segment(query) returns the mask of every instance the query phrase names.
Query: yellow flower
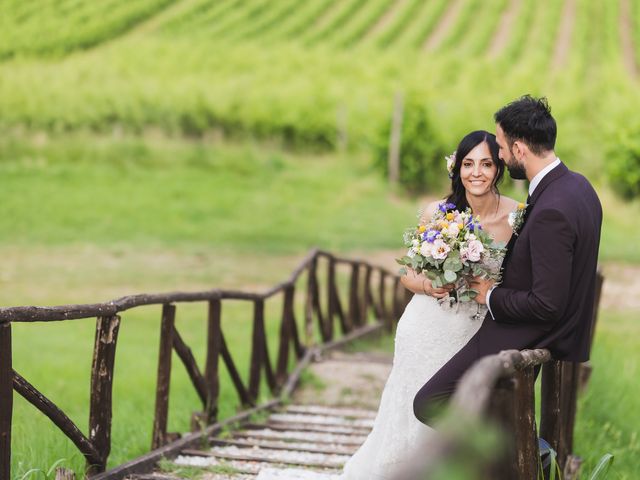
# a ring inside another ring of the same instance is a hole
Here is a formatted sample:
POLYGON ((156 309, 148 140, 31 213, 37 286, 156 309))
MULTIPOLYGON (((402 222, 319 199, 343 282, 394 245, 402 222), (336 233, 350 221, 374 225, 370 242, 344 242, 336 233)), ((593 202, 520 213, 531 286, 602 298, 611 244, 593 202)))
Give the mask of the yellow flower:
POLYGON ((524 210, 525 206, 525 204, 521 202, 518 205, 518 210, 524 210))
POLYGON ((453 213, 447 213, 446 215, 446 219, 449 221, 453 220, 454 217, 453 213))
POLYGON ((440 227, 440 229, 447 229, 449 225, 446 221, 441 221, 439 225, 440 227))
POLYGON ((420 225, 418 230, 419 230, 420 233, 422 233, 426 231, 426 226, 422 225, 420 225))
POLYGON ((463 223, 458 223, 458 226, 461 231, 464 225, 463 224, 463 223))

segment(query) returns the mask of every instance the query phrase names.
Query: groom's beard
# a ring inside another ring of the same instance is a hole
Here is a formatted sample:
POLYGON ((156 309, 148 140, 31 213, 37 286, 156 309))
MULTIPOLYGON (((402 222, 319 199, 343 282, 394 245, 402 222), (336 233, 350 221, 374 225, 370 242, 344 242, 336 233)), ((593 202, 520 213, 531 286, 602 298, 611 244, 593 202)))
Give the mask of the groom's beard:
POLYGON ((523 164, 518 162, 514 157, 512 164, 506 164, 508 170, 511 178, 518 180, 526 180, 526 172, 525 168, 523 164))

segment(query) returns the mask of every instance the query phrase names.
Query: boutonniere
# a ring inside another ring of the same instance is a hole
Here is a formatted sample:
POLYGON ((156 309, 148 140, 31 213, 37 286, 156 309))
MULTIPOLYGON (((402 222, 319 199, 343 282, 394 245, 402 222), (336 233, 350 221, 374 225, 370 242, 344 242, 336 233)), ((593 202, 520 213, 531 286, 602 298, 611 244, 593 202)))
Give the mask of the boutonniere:
POLYGON ((517 236, 524 223, 524 221, 528 205, 523 203, 519 203, 516 210, 509 213, 508 222, 512 229, 515 235, 517 236))

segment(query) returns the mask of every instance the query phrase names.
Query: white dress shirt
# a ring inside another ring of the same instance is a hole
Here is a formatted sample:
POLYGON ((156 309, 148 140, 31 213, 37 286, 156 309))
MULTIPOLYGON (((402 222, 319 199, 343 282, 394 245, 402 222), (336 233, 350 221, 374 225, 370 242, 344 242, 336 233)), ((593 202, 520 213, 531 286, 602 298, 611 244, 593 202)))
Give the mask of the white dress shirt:
MULTIPOLYGON (((544 177, 552 170, 559 165, 561 162, 559 158, 558 158, 545 167, 539 172, 533 178, 530 182, 528 190, 529 197, 531 197, 536 188, 544 177)), ((499 286, 496 285, 488 290, 486 297, 486 304, 492 318, 495 319, 491 310, 490 303, 490 297, 493 290, 499 286)))

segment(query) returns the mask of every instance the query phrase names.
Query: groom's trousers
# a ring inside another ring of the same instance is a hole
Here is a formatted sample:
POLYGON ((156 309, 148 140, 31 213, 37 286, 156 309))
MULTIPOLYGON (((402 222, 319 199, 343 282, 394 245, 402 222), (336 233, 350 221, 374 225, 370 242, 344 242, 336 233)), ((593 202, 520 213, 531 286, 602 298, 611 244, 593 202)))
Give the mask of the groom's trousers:
MULTIPOLYGON (((414 399, 414 414, 422 423, 433 425, 435 419, 441 409, 448 401, 454 392, 461 377, 476 361, 485 356, 498 353, 503 350, 515 349, 520 350, 527 348, 544 348, 544 338, 547 333, 546 329, 531 325, 526 326, 518 325, 518 326, 496 323, 489 314, 478 331, 461 350, 456 353, 439 371, 435 373, 423 387, 419 390, 414 399)), ((539 368, 535 372, 537 378, 539 368)))

